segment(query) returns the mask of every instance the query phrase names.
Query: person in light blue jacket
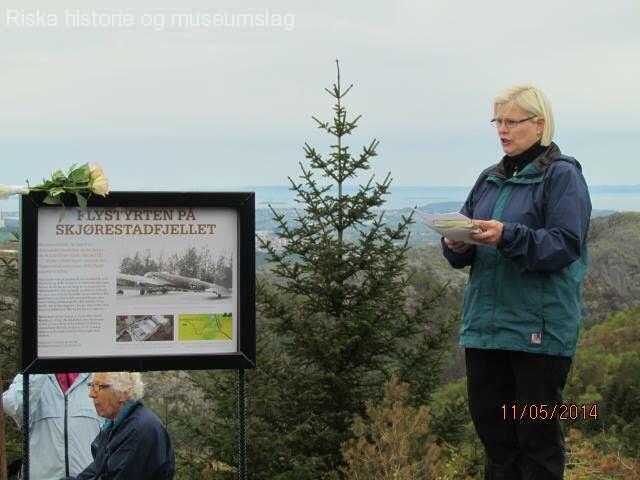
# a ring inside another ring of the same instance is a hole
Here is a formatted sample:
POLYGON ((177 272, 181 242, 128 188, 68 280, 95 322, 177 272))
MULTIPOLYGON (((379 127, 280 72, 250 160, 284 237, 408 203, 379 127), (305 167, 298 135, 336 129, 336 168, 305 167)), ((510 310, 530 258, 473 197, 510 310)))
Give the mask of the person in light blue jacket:
POLYGON ((442 238, 443 254, 454 268, 471 267, 465 294, 459 344, 465 348, 469 411, 486 453, 485 479, 520 480, 531 479, 562 480, 565 462, 563 433, 559 419, 564 407, 562 393, 576 348, 582 309, 581 289, 587 266, 587 239, 591 210, 590 197, 580 163, 572 157, 563 154, 553 141, 554 123, 549 101, 539 89, 531 86, 515 86, 495 98, 493 123, 505 156, 498 162, 481 172, 461 211, 482 231, 470 235, 471 243, 442 238))
MULTIPOLYGON (((67 373, 62 374, 35 374, 29 376, 30 480, 58 480, 66 476, 79 474, 93 459, 91 453, 91 443, 98 434, 103 419, 98 416, 89 395, 88 385, 90 378, 90 373, 67 373)), ((3 395, 4 410, 22 428, 23 410, 23 375, 17 375, 9 388, 3 395)))

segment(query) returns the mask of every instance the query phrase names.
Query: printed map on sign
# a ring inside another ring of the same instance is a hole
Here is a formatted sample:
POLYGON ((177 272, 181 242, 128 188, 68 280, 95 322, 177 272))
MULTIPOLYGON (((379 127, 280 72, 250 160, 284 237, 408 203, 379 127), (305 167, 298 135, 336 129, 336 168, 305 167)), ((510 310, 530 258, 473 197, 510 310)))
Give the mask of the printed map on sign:
POLYGON ((181 341, 214 340, 232 340, 232 313, 217 313, 215 314, 183 314, 179 315, 178 338, 181 341))

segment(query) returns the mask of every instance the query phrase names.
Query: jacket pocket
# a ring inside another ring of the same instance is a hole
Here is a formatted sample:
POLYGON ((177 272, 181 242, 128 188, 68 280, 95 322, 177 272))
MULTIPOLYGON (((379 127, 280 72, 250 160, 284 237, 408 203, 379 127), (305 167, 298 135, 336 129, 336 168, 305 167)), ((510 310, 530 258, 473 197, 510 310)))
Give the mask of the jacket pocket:
POLYGON ((508 343, 512 342, 523 348, 528 348, 542 343, 544 326, 543 304, 545 273, 525 271, 512 261, 504 261, 501 266, 502 270, 501 281, 498 285, 498 294, 496 300, 496 319, 495 326, 497 330, 502 332, 501 340, 508 343))

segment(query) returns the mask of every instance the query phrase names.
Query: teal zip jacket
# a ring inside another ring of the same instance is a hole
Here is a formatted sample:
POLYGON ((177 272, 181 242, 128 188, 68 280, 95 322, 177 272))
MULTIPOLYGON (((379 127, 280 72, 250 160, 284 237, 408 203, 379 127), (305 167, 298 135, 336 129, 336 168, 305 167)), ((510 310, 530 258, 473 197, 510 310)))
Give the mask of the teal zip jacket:
POLYGON ((587 265, 586 239, 591 211, 591 204, 587 186, 581 172, 581 166, 574 158, 563 155, 553 142, 542 154, 511 178, 505 178, 503 162, 483 170, 460 212, 473 219, 498 220, 504 223, 503 238, 496 248, 478 245, 461 255, 451 252, 442 241, 444 255, 455 269, 471 265, 470 279, 465 290, 460 345, 469 348, 513 350, 571 357, 575 353, 582 307, 581 289, 587 265))

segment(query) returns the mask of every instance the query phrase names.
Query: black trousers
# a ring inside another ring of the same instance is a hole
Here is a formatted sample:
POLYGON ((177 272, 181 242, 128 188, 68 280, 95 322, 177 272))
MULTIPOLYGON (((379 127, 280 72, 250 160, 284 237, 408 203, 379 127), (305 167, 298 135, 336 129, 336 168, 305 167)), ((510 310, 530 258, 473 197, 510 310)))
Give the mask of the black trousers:
POLYGON ((557 411, 554 419, 541 420, 543 408, 550 415, 556 404, 560 410, 562 402, 562 393, 571 364, 571 358, 531 353, 501 350, 465 349, 469 407, 472 420, 485 449, 486 461, 485 480, 562 480, 565 460, 564 439, 557 411))

